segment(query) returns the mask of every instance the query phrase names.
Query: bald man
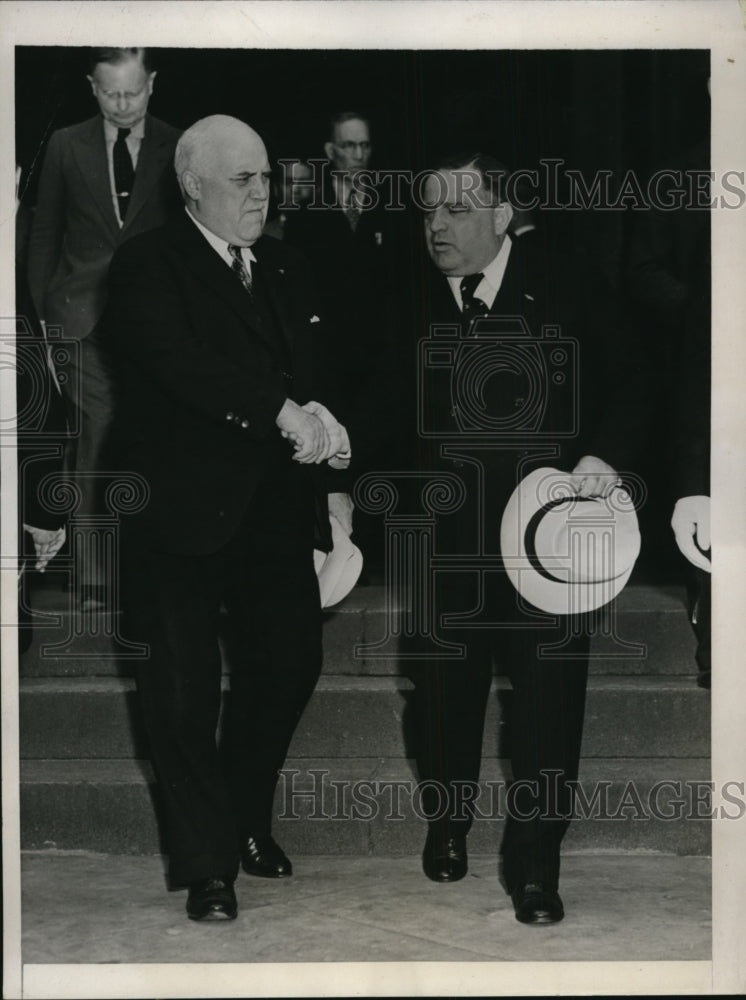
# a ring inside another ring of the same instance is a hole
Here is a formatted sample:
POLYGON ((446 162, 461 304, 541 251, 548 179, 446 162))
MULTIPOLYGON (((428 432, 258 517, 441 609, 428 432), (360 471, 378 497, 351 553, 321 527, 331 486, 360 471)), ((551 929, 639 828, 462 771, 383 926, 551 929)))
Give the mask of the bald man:
POLYGON ((237 910, 234 884, 240 865, 251 875, 275 878, 290 876, 292 864, 270 835, 275 784, 295 728, 321 670, 320 596, 313 566, 315 467, 350 451, 345 429, 322 407, 313 401, 312 338, 321 320, 303 257, 262 233, 268 205, 269 166, 262 138, 242 121, 214 115, 191 126, 176 145, 175 167, 186 210, 169 225, 126 243, 113 259, 104 333, 118 360, 123 396, 114 430, 121 468, 137 472, 148 483, 148 502, 126 521, 122 541, 124 605, 132 639, 148 644, 149 656, 139 669, 138 687, 164 814, 171 885, 188 887, 187 914, 194 920, 233 919, 237 910), (224 730, 226 759, 221 766, 215 741, 221 702, 221 658, 217 642, 220 605, 225 606, 235 650, 224 730))

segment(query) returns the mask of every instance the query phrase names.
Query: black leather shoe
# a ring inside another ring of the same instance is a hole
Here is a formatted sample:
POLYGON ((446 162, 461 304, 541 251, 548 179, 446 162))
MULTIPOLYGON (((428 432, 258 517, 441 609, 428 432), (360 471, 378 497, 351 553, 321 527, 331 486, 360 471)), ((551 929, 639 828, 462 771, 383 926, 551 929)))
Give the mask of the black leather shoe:
POLYGON ((245 872, 252 875, 268 878, 284 878, 292 875, 292 863, 270 835, 260 838, 249 837, 244 840, 241 851, 242 866, 245 872))
POLYGON ((427 837, 422 858, 424 872, 429 879, 436 882, 454 882, 460 880, 468 873, 468 863, 466 845, 466 837, 462 835, 453 835, 447 838, 441 833, 430 830, 427 837))
POLYGON ((237 903, 232 879, 224 876, 215 876, 190 884, 186 907, 189 918, 195 920, 231 920, 237 917, 237 903))
POLYGON ((511 894, 517 921, 529 924, 550 924, 558 922, 564 918, 564 907, 557 891, 547 890, 542 882, 530 882, 520 886, 511 894))

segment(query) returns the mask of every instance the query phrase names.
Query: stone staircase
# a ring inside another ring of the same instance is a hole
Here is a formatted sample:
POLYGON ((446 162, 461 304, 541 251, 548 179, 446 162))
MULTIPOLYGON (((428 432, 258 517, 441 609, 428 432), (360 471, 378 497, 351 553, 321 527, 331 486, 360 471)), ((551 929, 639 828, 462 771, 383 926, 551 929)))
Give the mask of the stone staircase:
MULTIPOLYGON (((686 615, 683 589, 632 582, 617 600, 617 636, 644 647, 634 656, 607 635, 594 637, 580 778, 579 818, 573 823, 565 843, 567 851, 657 851, 684 854, 709 854, 708 798, 710 727, 709 693, 697 687, 693 639, 686 615)), ((137 708, 129 651, 117 639, 117 615, 82 616, 69 610, 69 596, 51 572, 31 600, 36 612, 33 645, 22 658, 20 687, 22 847, 78 849, 117 853, 155 853, 161 849, 152 796, 152 777, 137 708)), ((325 671, 295 736, 277 794, 275 834, 287 852, 375 855, 420 854, 425 823, 417 793, 407 721, 411 687, 395 658, 366 655, 358 647, 373 644, 387 634, 383 587, 360 586, 325 618, 325 671)), ((510 685, 496 676, 485 729, 482 789, 469 849, 493 853, 500 836, 508 762, 505 717, 510 709, 510 685)))

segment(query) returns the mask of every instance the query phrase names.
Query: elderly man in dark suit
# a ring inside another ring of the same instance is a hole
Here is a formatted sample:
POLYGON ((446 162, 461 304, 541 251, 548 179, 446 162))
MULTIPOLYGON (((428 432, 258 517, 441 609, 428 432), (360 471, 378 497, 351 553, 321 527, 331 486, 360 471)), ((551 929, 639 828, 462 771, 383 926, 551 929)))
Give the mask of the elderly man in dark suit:
POLYGON ((236 913, 235 880, 240 862, 249 874, 276 878, 291 875, 291 863, 271 836, 272 796, 294 730, 321 668, 321 611, 313 560, 315 499, 314 467, 350 450, 346 432, 323 406, 307 401, 314 391, 312 336, 321 322, 305 259, 284 244, 262 234, 268 204, 269 166, 263 141, 251 128, 236 119, 215 115, 194 124, 180 139, 174 161, 186 208, 167 226, 129 241, 113 256, 104 332, 117 357, 123 385, 114 434, 122 468, 140 474, 148 485, 148 502, 126 523, 122 540, 125 609, 133 636, 149 645, 149 657, 139 670, 138 685, 163 807, 172 885, 189 887, 187 910, 192 919, 233 918, 236 913), (243 648, 231 677, 228 773, 224 773, 215 745, 221 701, 221 663, 217 632, 221 601, 240 636, 243 648))
MULTIPOLYGON (((91 473, 99 470, 113 407, 113 389, 110 372, 94 332, 105 306, 107 267, 116 248, 133 236, 163 224, 169 207, 178 203, 178 192, 170 168, 179 131, 147 113, 156 75, 145 48, 116 49, 110 48, 91 50, 89 82, 101 113, 86 121, 53 133, 45 156, 28 253, 28 279, 37 312, 47 325, 62 326, 64 337, 81 341, 77 365, 64 373, 63 387, 71 426, 78 433, 69 457, 82 491, 81 513, 98 514, 98 496, 91 473)), ((92 558, 83 558, 81 602, 94 605, 103 602, 106 584, 92 558)))
POLYGON ((464 483, 465 500, 455 512, 436 515, 435 547, 461 564, 473 556, 475 569, 435 573, 435 615, 462 619, 439 633, 445 641, 464 645, 466 657, 444 653, 442 659, 424 657, 409 669, 415 685, 418 764, 429 828, 423 856, 424 873, 435 882, 455 882, 467 873, 466 838, 474 818, 470 799, 478 789, 485 711, 492 678, 492 658, 511 681, 510 749, 514 783, 502 849, 504 879, 519 921, 538 924, 560 921, 564 911, 558 892, 560 845, 572 811, 572 781, 577 778, 584 710, 589 642, 583 616, 549 617, 519 600, 500 564, 479 574, 480 557, 500 558, 500 517, 516 485, 533 468, 550 465, 567 472, 580 497, 606 496, 618 483, 641 432, 643 417, 629 387, 642 375, 628 339, 609 308, 595 302, 592 276, 586 271, 580 280, 567 259, 509 237, 512 209, 504 195, 505 167, 478 149, 441 159, 421 188, 426 246, 435 268, 423 269, 418 284, 418 330, 433 341, 432 364, 423 364, 419 376, 421 422, 413 456, 414 469, 455 474, 464 483), (461 385, 458 370, 441 366, 464 342, 470 345, 471 382, 461 385), (480 324, 505 334, 505 340, 479 342, 480 324), (537 382, 532 375, 544 368, 561 376, 537 382), (543 343, 552 327, 562 338, 543 343))

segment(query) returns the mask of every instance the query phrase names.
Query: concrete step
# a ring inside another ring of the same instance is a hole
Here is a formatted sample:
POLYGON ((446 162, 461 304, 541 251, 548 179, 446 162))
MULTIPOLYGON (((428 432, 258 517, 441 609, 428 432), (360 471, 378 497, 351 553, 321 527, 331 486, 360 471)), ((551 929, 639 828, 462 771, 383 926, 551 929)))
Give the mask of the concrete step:
MULTIPOLYGON (((707 757, 710 745, 710 694, 696 686, 692 679, 675 677, 595 677, 589 680, 583 752, 590 757, 707 757)), ((22 678, 20 689, 21 758, 28 759, 112 759, 148 756, 131 678, 77 678, 22 678)), ((299 757, 356 758, 382 755, 396 757, 413 756, 410 717, 412 686, 406 678, 326 676, 321 679, 295 735, 290 752, 299 757)), ((507 720, 512 694, 508 680, 497 678, 489 703, 484 740, 485 756, 509 756, 507 720)))
MULTIPOLYGON (((276 797, 274 834, 289 854, 410 855, 418 866, 426 829, 411 760, 375 757, 340 760, 290 757, 285 766, 276 797)), ((579 806, 565 841, 565 853, 621 850, 706 855, 710 850, 710 822, 707 790, 710 772, 708 759, 631 759, 603 760, 590 758, 582 762, 580 784, 587 807, 579 806)), ((152 773, 147 762, 136 760, 21 761, 21 803, 23 849, 58 848, 129 854, 146 854, 162 852, 154 808, 152 773)), ((505 760, 484 760, 478 816, 468 840, 472 853, 495 853, 502 834, 505 779, 510 767, 505 760)))
MULTIPOLYGON (((642 585, 629 585, 616 601, 613 633, 593 636, 590 669, 593 674, 695 675, 694 638, 688 621, 683 588, 642 585)), ((83 615, 71 609, 72 596, 60 588, 47 587, 36 592, 33 601, 35 610, 33 643, 20 664, 23 677, 86 676, 133 676, 139 653, 123 643, 118 613, 98 613, 83 615)), ((401 670, 393 647, 383 656, 368 648, 387 635, 387 615, 384 587, 357 587, 345 601, 324 616, 325 675, 394 676, 401 670)), ((228 657, 224 655, 225 670, 229 670, 228 657)))

